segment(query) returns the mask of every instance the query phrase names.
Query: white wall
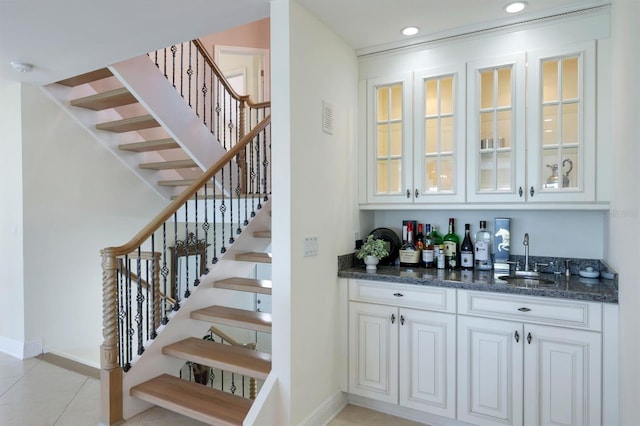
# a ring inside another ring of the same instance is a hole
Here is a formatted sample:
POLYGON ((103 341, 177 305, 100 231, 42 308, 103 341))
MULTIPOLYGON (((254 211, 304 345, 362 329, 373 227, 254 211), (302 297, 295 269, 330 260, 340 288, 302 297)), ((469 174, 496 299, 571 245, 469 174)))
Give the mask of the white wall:
POLYGON ((2 200, 0 210, 0 295, 0 350, 19 358, 23 357, 25 331, 24 316, 23 255, 23 243, 22 232, 23 228, 22 169, 21 131, 20 118, 20 85, 16 83, 0 86, 0 129, 2 129, 2 144, 0 158, 0 199, 2 200))
POLYGON ((354 52, 305 9, 293 1, 272 1, 272 51, 274 68, 272 73, 274 190, 273 222, 273 253, 274 369, 278 374, 285 402, 290 408, 290 416, 284 424, 301 424, 319 407, 339 392, 338 331, 346 325, 338 322, 339 295, 337 277, 337 256, 353 249, 353 233, 358 227, 357 194, 356 190, 357 62, 354 52), (335 127, 333 136, 322 132, 322 100, 331 102, 335 108, 335 127), (302 238, 318 236, 319 255, 315 257, 302 257, 302 238))
POLYGON ((102 277, 100 249, 124 244, 166 205, 163 201, 75 122, 37 87, 24 85, 21 90, 22 100, 22 135, 24 196, 24 244, 25 340, 42 339, 45 352, 51 352, 94 366, 99 366, 99 347, 102 342, 102 277))
POLYGON ((619 272, 620 354, 620 425, 636 425, 640 416, 640 407, 638 403, 640 392, 640 364, 637 359, 640 352, 640 311, 637 306, 640 301, 640 271, 638 267, 638 242, 640 238, 640 195, 638 187, 640 180, 640 146, 637 139, 640 134, 640 85, 637 80, 640 73, 640 46, 637 42, 640 37, 638 25, 640 21, 640 2, 633 0, 614 0, 612 4, 613 84, 613 127, 612 135, 615 165, 613 178, 614 182, 611 205, 610 236, 610 251, 607 257, 612 266, 619 272))

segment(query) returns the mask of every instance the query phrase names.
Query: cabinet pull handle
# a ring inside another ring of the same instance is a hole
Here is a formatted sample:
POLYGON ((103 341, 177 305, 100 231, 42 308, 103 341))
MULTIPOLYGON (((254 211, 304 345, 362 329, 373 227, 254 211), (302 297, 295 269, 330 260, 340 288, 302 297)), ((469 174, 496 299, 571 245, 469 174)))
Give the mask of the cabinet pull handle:
POLYGON ((515 331, 514 336, 515 341, 518 343, 519 343, 520 336, 519 335, 518 331, 515 331))
POLYGON ((391 323, 394 324, 395 322, 395 316, 393 313, 391 316, 391 323))
POLYGON ((531 309, 526 307, 525 307, 518 308, 518 311, 523 312, 527 312, 531 311, 531 309))
POLYGON ((531 344, 532 336, 530 332, 529 332, 527 336, 527 340, 528 344, 531 344))
POLYGON ((523 190, 522 186, 520 186, 518 192, 519 196, 522 197, 523 195, 523 190))
POLYGON ((532 185, 530 188, 530 196, 533 197, 534 195, 534 189, 532 185))
POLYGON ((408 188, 406 191, 406 198, 410 198, 410 191, 408 188))
POLYGON ((398 297, 403 297, 403 294, 398 292, 396 293, 394 293, 393 296, 398 297))
POLYGON ((403 315, 400 316, 400 321, 401 325, 404 325, 404 322, 405 320, 403 315))
POLYGON ((415 194, 415 198, 418 198, 419 196, 419 190, 417 189, 415 189, 415 193, 413 194, 415 194))

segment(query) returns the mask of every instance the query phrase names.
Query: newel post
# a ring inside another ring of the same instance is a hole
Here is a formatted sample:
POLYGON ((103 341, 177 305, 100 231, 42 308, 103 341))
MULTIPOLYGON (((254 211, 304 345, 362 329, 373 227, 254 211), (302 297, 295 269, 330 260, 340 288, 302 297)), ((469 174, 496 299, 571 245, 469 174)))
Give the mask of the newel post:
POLYGON ((104 341, 101 347, 101 370, 100 374, 101 386, 101 425, 113 425, 123 420, 123 408, 122 399, 123 395, 122 370, 118 362, 119 345, 118 336, 117 291, 117 260, 114 254, 108 249, 101 250, 103 275, 103 335, 104 341))

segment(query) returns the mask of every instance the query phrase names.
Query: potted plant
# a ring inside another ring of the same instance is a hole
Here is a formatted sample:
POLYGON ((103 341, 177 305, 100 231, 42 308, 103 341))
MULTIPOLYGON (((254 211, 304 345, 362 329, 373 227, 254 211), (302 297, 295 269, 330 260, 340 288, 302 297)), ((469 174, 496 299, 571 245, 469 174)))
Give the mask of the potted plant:
POLYGON ((389 255, 386 241, 374 238, 373 235, 369 235, 363 245, 356 253, 356 258, 363 259, 366 265, 366 269, 372 271, 377 269, 376 266, 381 258, 389 255))

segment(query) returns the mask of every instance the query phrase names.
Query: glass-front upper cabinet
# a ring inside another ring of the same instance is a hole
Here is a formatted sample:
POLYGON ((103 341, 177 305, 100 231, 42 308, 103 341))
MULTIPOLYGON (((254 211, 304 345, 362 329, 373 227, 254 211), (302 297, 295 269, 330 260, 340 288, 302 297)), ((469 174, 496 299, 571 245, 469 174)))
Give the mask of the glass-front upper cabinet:
POLYGON ((595 41, 561 48, 548 49, 532 52, 529 56, 529 90, 528 121, 529 180, 528 196, 530 201, 553 201, 560 202, 595 201, 595 140, 596 136, 595 119, 595 41))
POLYGON ((412 193, 415 203, 465 202, 465 91, 462 85, 465 80, 465 70, 463 65, 416 71, 414 79, 415 110, 414 173, 414 187, 412 193))
POLYGON ((411 88, 412 82, 409 74, 390 78, 372 79, 368 81, 368 93, 367 166, 367 202, 374 203, 406 202, 411 199, 407 195, 407 190, 412 184, 412 157, 411 88))
POLYGON ((499 58, 493 58, 470 62, 468 66, 467 83, 468 97, 467 150, 469 157, 467 175, 468 201, 473 202, 520 202, 526 199, 524 192, 526 183, 525 158, 526 153, 525 130, 525 57, 523 53, 499 58))

